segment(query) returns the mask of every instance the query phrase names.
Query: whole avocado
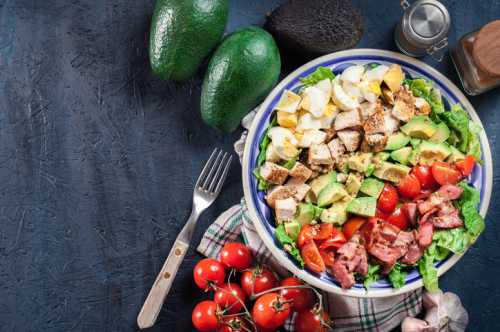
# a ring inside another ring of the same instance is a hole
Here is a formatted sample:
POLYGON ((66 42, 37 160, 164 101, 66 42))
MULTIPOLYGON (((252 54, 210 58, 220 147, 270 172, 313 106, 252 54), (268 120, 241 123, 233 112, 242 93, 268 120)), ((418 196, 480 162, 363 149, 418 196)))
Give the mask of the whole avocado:
POLYGON ((265 27, 274 37, 281 49, 302 58, 309 59, 337 51, 354 47, 361 38, 363 31, 362 15, 352 4, 351 0, 293 0, 285 3, 276 8, 267 18, 265 27))
POLYGON ((276 83, 279 77, 281 66, 281 62, 278 48, 271 35, 259 27, 248 27, 236 31, 225 38, 210 60, 203 82, 201 94, 201 114, 204 121, 211 126, 225 132, 231 132, 237 128, 242 118, 262 100, 270 91, 276 83))
POLYGON ((184 81, 193 77, 203 60, 217 44, 223 34, 228 16, 228 0, 158 0, 155 6, 151 26, 149 48, 149 56, 152 69, 154 73, 164 80, 184 81))

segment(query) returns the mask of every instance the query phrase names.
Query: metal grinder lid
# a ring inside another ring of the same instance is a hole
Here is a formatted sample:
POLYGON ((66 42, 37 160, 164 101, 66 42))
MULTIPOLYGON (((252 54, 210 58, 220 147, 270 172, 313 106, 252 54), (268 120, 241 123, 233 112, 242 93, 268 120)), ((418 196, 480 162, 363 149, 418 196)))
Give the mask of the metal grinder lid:
POLYGON ((441 2, 434 0, 420 0, 413 3, 405 12, 403 20, 403 31, 408 40, 412 41, 417 46, 426 47, 436 43, 446 37, 449 31, 451 22, 449 13, 445 6, 441 2))

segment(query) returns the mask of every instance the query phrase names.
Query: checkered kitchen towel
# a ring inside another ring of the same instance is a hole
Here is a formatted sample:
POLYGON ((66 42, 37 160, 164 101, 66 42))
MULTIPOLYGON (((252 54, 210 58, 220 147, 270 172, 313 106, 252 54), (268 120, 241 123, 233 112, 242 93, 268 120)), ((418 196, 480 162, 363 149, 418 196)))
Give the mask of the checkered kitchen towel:
MULTIPOLYGON (((381 299, 352 298, 324 292, 325 305, 334 323, 334 331, 356 332, 361 331, 372 331, 383 332, 388 331, 400 325, 403 319, 408 316, 415 317, 422 309, 422 289, 402 295, 381 299)), ((232 207, 220 215, 205 233, 197 249, 202 254, 208 257, 216 258, 225 242, 241 240, 253 250, 255 256, 260 263, 270 266, 276 272, 282 276, 289 274, 274 258, 260 239, 249 216, 244 198, 240 203, 232 207)), ((235 143, 235 150, 241 158, 246 136, 246 131, 240 140, 235 143)), ((248 129, 253 117, 253 112, 243 120, 242 125, 248 129)), ((292 324, 288 324, 284 327, 288 331, 293 331, 292 324)))

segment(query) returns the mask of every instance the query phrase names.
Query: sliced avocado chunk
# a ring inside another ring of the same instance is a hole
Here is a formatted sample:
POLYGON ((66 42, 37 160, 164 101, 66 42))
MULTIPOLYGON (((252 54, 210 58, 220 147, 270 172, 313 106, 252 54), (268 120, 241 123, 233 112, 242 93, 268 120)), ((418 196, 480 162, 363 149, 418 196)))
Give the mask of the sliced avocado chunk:
POLYGON ((452 151, 448 144, 444 143, 435 143, 428 141, 423 141, 419 146, 418 158, 418 162, 421 164, 429 165, 436 161, 444 161, 452 152, 452 151))
POLYGON ((391 163, 386 161, 381 164, 378 168, 376 168, 373 174, 376 177, 380 179, 390 181, 395 183, 399 183, 410 171, 410 168, 404 165, 391 163))
POLYGON ((366 178, 362 183, 360 189, 358 190, 362 193, 367 195, 378 199, 379 196, 384 186, 384 182, 376 179, 374 178, 366 178))
POLYGON ((297 238, 301 228, 301 224, 297 221, 295 220, 291 220, 293 221, 288 221, 284 223, 285 232, 287 233, 289 237, 293 239, 295 241, 297 238))
POLYGON ((373 173, 375 169, 375 165, 372 163, 370 163, 367 167, 365 171, 365 176, 371 176, 373 173))
POLYGON ((385 161, 390 157, 390 153, 381 151, 382 152, 377 152, 372 158, 372 163, 376 165, 377 164, 383 161, 385 161))
POLYGON ((413 148, 408 146, 409 147, 404 147, 397 150, 392 151, 391 154, 391 158, 396 161, 404 165, 407 165, 408 161, 408 158, 413 150, 413 148))
POLYGON ((450 130, 444 122, 440 122, 437 126, 437 129, 433 136, 430 139, 430 141, 438 143, 440 143, 444 142, 449 138, 450 134, 450 130))
POLYGON ((416 166, 418 163, 419 147, 418 145, 417 147, 413 149, 407 159, 408 163, 414 166, 416 166))
POLYGON ((348 217, 346 209, 348 204, 352 199, 352 197, 347 197, 342 200, 334 203, 330 208, 323 210, 323 211, 320 217, 321 221, 327 223, 332 223, 340 225, 346 221, 348 217))
POLYGON ((323 207, 327 206, 348 196, 347 192, 342 184, 334 182, 329 184, 324 188, 319 193, 317 202, 319 207, 323 207))
POLYGON ((361 175, 354 173, 350 172, 348 176, 345 184, 345 188, 349 195, 353 196, 353 197, 357 196, 359 190, 361 185, 362 177, 361 175))
POLYGON ((375 216, 376 211, 377 199, 373 197, 358 197, 349 202, 346 208, 347 212, 358 215, 367 217, 371 217, 375 216))
POLYGON ((316 214, 314 205, 310 203, 300 203, 299 202, 297 215, 295 219, 302 225, 306 224, 310 224, 314 219, 316 214))
POLYGON ((428 139, 432 137, 437 130, 437 125, 433 122, 426 116, 419 115, 414 117, 406 124, 400 128, 402 132, 411 137, 415 138, 424 139, 428 139))
POLYGON ((321 190, 327 186, 328 184, 336 182, 337 175, 338 174, 334 171, 329 172, 329 173, 321 175, 311 181, 309 185, 311 186, 311 192, 314 193, 315 197, 317 198, 321 190))
POLYGON ((389 136, 386 145, 385 150, 396 150, 407 145, 410 141, 410 137, 401 132, 396 133, 389 136))
POLYGON ((308 203, 316 203, 316 197, 314 193, 310 190, 306 195, 304 199, 305 202, 308 203))
POLYGON ((446 160, 447 162, 452 163, 462 160, 464 160, 466 156, 463 153, 453 146, 450 146, 450 147, 452 151, 450 155, 446 160))
POLYGON ((411 145, 414 149, 418 147, 422 141, 421 139, 413 138, 412 139, 411 137, 410 142, 411 145))
POLYGON ((372 153, 357 153, 350 156, 347 162, 350 171, 351 170, 357 171, 361 173, 365 173, 368 169, 373 155, 372 153))

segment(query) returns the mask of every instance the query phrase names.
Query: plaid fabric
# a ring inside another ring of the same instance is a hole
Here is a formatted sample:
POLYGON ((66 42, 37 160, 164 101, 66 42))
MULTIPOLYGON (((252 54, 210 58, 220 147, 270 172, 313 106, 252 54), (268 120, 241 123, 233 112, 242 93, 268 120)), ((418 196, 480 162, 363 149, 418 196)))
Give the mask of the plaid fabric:
MULTIPOLYGON (((422 289, 406 294, 389 298, 377 299, 352 298, 323 292, 325 306, 334 322, 334 331, 352 332, 363 331, 372 331, 381 332, 388 331, 400 325, 403 319, 408 316, 414 317, 422 310, 422 289)), ((269 266, 281 276, 290 275, 273 257, 260 239, 247 212, 246 203, 243 199, 240 204, 233 206, 218 217, 205 233, 197 249, 202 254, 208 257, 216 257, 226 241, 242 241, 252 249, 259 262, 269 266)), ((285 326, 286 331, 293 331, 293 318, 285 326)))

